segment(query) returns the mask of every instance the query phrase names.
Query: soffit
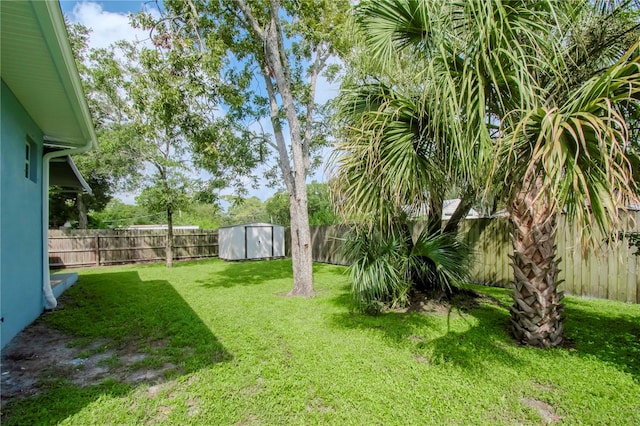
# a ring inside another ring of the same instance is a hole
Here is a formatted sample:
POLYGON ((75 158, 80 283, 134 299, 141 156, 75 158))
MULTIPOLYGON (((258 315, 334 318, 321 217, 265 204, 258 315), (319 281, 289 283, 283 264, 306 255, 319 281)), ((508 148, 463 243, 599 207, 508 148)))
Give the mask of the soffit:
POLYGON ((81 147, 91 140, 95 142, 95 136, 84 95, 78 87, 79 80, 73 58, 69 59, 70 46, 65 32, 61 35, 60 25, 63 19, 57 2, 4 0, 0 2, 1 32, 1 60, 0 65, 1 77, 43 132, 48 143, 66 147, 81 147))

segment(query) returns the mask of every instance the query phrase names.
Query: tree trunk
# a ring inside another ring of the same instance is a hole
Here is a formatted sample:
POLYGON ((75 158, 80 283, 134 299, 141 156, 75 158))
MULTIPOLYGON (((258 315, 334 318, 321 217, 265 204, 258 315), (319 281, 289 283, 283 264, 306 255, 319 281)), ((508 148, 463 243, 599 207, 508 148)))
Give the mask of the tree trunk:
MULTIPOLYGON (((291 236, 294 286, 288 295, 309 297, 314 294, 313 285, 312 257, 307 205, 306 179, 309 168, 309 147, 312 140, 303 138, 303 133, 293 93, 292 80, 288 55, 285 47, 282 29, 280 25, 280 0, 269 0, 270 19, 264 28, 243 0, 236 0, 235 2, 248 25, 246 29, 252 31, 258 40, 262 41, 261 51, 257 56, 264 55, 264 67, 262 71, 270 101, 271 121, 273 126, 279 165, 290 196, 291 236), (281 113, 278 103, 279 94, 289 128, 291 161, 282 132, 281 113)), ((324 65, 325 58, 314 62, 311 80, 311 100, 307 107, 307 118, 312 117, 315 86, 315 79, 324 65)), ((310 126, 304 134, 310 137, 310 126)), ((308 127, 312 124, 307 122, 308 127)))
POLYGON ((173 227, 172 210, 170 207, 167 211, 167 227, 166 250, 166 268, 172 268, 173 262, 173 227))
POLYGON ((78 229, 87 229, 88 225, 88 221, 86 205, 84 202, 82 193, 81 195, 79 192, 76 201, 78 213, 78 229))
POLYGON ((460 222, 465 219, 472 207, 476 197, 475 191, 468 189, 463 195, 460 202, 458 206, 447 223, 443 231, 445 233, 457 233, 460 222))
POLYGON ((291 234, 293 277, 294 281, 293 288, 288 294, 288 296, 295 296, 310 297, 314 295, 313 284, 312 253, 308 215, 306 188, 305 182, 303 180, 300 186, 296 185, 296 193, 291 193, 290 198, 291 234))
MULTIPOLYGON (((289 182, 290 196, 291 232, 292 236, 293 288, 287 295, 309 297, 314 294, 313 285, 312 257, 307 205, 306 180, 309 164, 308 141, 304 140, 300 121, 295 106, 295 102, 291 86, 291 78, 287 56, 284 48, 278 14, 280 7, 278 0, 271 0, 271 21, 265 33, 264 44, 265 57, 276 80, 289 129, 291 141, 291 152, 293 167, 293 179, 289 182)), ((281 167, 285 181, 292 176, 285 176, 290 167, 281 167)), ((282 153, 280 153, 281 163, 283 162, 282 153)))
POLYGON ((559 270, 558 266, 560 259, 556 257, 555 239, 557 228, 555 208, 547 195, 543 194, 539 197, 541 185, 539 178, 530 185, 524 185, 528 190, 522 190, 509 206, 511 220, 513 224, 512 242, 514 251, 512 258, 512 266, 514 271, 513 294, 514 304, 511 308, 512 331, 517 341, 523 344, 540 347, 552 347, 560 345, 563 341, 563 314, 564 306, 560 303, 564 295, 557 291, 559 270))
POLYGON ((439 194, 431 193, 429 197, 429 209, 427 219, 426 229, 429 234, 433 234, 440 231, 442 224, 443 201, 443 197, 439 194))

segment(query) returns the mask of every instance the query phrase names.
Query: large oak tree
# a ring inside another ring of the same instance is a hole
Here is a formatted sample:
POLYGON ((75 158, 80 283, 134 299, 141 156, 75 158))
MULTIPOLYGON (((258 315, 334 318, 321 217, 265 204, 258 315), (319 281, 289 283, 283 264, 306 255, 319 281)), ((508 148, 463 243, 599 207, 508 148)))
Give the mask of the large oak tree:
MULTIPOLYGON (((279 170, 279 179, 285 186, 290 198, 291 235, 294 285, 289 295, 313 296, 312 258, 307 203, 306 181, 312 165, 313 149, 326 138, 318 130, 317 85, 323 71, 332 68, 329 63, 340 35, 344 13, 349 7, 349 1, 241 0, 201 0, 179 1, 169 0, 164 2, 166 9, 162 19, 180 23, 183 40, 189 40, 196 54, 220 65, 221 80, 225 85, 217 92, 224 101, 223 111, 233 127, 241 124, 244 130, 266 118, 270 123, 272 133, 265 129, 252 130, 245 139, 252 142, 250 151, 264 153, 264 161, 272 153, 279 170)), ((229 135, 228 129, 220 129, 219 136, 200 144, 202 151, 224 162, 225 143, 229 135)), ((150 16, 149 27, 154 27, 150 16)), ((216 165, 209 163, 211 169, 216 165)))

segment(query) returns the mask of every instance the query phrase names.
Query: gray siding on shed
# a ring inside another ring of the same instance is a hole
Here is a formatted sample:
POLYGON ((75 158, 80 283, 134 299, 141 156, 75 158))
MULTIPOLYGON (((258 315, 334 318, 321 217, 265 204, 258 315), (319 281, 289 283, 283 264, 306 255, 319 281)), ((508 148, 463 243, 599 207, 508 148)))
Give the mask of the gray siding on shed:
POLYGON ((261 259, 279 257, 284 257, 285 253, 284 238, 284 227, 277 225, 266 223, 252 223, 219 228, 219 255, 221 259, 228 260, 261 259))

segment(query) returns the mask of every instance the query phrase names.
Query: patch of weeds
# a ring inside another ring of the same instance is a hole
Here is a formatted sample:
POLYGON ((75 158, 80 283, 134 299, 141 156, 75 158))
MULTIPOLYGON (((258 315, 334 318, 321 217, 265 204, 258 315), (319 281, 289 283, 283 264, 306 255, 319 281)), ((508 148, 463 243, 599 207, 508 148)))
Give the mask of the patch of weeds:
POLYGON ((67 346, 71 348, 83 348, 89 346, 95 339, 91 337, 76 337, 69 342, 67 346))
POLYGON ((114 369, 121 366, 122 364, 119 357, 115 354, 107 358, 103 359, 102 359, 97 362, 97 366, 106 367, 110 369, 114 369))

